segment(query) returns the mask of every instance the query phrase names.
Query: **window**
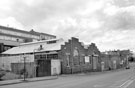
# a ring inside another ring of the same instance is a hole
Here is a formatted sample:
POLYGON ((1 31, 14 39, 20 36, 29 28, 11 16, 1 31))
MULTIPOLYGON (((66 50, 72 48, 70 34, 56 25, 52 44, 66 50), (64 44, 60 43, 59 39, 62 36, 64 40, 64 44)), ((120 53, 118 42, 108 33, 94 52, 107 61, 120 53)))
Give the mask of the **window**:
POLYGON ((16 41, 16 38, 12 37, 11 39, 12 41, 16 41))
POLYGON ((89 59, 90 64, 92 64, 92 56, 89 57, 90 61, 89 59))
POLYGON ((89 59, 90 61, 89 56, 85 56, 85 63, 89 63, 90 62, 89 59))
POLYGON ((47 45, 48 44, 56 43, 56 39, 55 41, 47 41, 47 45))
POLYGON ((5 36, 5 40, 11 40, 11 37, 5 36))
POLYGON ((0 39, 4 39, 4 36, 0 36, 0 39))
POLYGON ((85 64, 85 56, 83 54, 82 59, 82 63, 85 64))
POLYGON ((19 42, 19 39, 16 39, 17 42, 19 42))
POLYGON ((69 61, 70 55, 67 55, 67 59, 66 57, 67 61, 67 67, 71 66, 70 65, 69 61))
POLYGON ((19 36, 32 38, 39 39, 39 36, 34 35, 30 34, 24 33, 13 31, 6 30, 2 29, 0 29, 0 33, 8 34, 12 35, 16 35, 19 36))
POLYGON ((58 54, 53 54, 53 59, 58 59, 58 54))
POLYGON ((99 57, 97 57, 98 61, 99 64, 101 61, 99 57))
POLYGON ((44 35, 40 35, 40 40, 45 40, 45 36, 44 35))

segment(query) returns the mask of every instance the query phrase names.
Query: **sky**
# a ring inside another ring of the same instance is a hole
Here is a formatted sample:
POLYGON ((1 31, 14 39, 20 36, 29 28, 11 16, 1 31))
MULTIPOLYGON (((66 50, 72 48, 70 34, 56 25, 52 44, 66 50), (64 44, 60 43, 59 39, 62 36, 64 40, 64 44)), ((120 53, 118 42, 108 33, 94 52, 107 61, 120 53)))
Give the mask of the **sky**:
POLYGON ((135 0, 1 0, 0 5, 0 25, 12 27, 22 30, 30 31, 32 29, 36 30, 34 31, 42 32, 55 35, 58 37, 56 38, 61 38, 68 39, 72 37, 76 37, 80 39, 80 41, 86 43, 84 44, 96 43, 96 44, 100 51, 110 50, 125 49, 129 49, 133 51, 135 51, 135 0))

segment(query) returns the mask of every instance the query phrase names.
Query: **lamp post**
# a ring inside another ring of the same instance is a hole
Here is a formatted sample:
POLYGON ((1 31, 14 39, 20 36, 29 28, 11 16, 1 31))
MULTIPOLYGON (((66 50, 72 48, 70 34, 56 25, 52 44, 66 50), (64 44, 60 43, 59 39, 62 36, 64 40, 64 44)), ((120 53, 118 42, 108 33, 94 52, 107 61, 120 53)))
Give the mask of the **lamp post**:
POLYGON ((35 50, 39 50, 38 49, 34 49, 33 51, 34 63, 34 75, 36 78, 36 69, 37 65, 35 57, 35 50))
POLYGON ((27 58, 24 53, 22 56, 23 59, 20 61, 23 61, 23 70, 22 68, 21 72, 23 75, 23 81, 26 81, 26 58, 27 58))

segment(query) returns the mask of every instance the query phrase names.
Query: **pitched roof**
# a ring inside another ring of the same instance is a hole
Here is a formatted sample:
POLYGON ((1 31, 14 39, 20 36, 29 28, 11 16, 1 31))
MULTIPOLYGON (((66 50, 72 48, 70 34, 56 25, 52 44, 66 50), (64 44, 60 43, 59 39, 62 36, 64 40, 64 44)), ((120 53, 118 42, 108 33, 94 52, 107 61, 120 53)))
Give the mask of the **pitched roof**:
POLYGON ((17 47, 12 48, 2 53, 3 54, 16 54, 29 53, 40 52, 45 51, 60 50, 61 49, 61 45, 65 43, 63 39, 52 39, 50 40, 46 40, 34 42, 28 43, 24 43, 22 44, 17 47), (47 43, 51 41, 56 41, 56 43, 51 43, 49 44, 47 43), (44 49, 40 50, 39 49, 42 44, 42 48, 44 49))

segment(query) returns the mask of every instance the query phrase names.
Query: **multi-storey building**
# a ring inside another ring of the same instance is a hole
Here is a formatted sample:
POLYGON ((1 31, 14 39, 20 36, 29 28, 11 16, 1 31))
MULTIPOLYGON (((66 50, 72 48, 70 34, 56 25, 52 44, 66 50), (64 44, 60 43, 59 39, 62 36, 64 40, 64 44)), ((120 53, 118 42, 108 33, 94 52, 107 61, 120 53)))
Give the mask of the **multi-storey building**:
POLYGON ((37 41, 51 39, 56 38, 56 36, 44 33, 36 32, 32 29, 31 31, 27 31, 21 30, 14 28, 2 26, 0 26, 0 53, 4 51, 9 49, 10 48, 15 47, 13 46, 17 46, 21 43, 25 43, 28 42, 37 41))

